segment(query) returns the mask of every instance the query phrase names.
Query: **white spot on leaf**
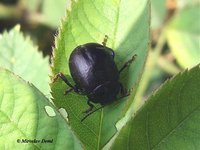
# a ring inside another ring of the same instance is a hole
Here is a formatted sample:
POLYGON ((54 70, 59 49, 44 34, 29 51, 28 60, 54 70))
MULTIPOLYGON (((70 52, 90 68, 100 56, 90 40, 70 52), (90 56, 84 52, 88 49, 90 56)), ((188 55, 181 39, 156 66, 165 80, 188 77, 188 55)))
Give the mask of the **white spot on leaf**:
POLYGON ((64 108, 60 108, 59 111, 62 116, 68 121, 68 114, 64 108))
POLYGON ((49 106, 45 106, 45 110, 48 116, 52 117, 56 116, 56 114, 53 108, 49 106))

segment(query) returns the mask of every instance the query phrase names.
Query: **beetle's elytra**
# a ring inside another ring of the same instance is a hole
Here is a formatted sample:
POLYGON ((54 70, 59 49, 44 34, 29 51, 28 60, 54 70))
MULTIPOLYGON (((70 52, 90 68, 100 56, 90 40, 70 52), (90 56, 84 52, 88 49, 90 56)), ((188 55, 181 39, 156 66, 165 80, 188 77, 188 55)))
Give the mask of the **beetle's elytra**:
POLYGON ((121 98, 130 95, 124 89, 122 85, 119 81, 119 76, 122 71, 128 66, 132 63, 136 55, 135 55, 118 70, 116 65, 114 59, 115 54, 113 50, 107 47, 106 48, 107 35, 102 43, 103 44, 93 43, 89 43, 76 47, 72 52, 69 59, 69 67, 72 78, 76 85, 72 85, 62 73, 59 73, 55 76, 54 81, 59 77, 70 87, 66 92, 66 93, 73 91, 79 94, 88 96, 87 104, 91 107, 84 112, 88 114, 81 120, 83 121, 91 112, 94 106, 91 102, 95 103, 99 103, 103 106, 101 108, 108 104, 114 102, 117 98, 118 93, 121 93, 121 98))

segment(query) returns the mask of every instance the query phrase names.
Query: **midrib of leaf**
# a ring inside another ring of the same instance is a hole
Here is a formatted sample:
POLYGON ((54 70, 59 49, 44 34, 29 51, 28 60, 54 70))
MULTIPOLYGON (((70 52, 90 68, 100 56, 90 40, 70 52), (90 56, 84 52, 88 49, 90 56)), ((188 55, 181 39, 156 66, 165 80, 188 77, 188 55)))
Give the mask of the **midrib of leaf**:
POLYGON ((101 114, 100 125, 99 134, 99 138, 97 148, 99 150, 100 148, 101 135, 101 131, 103 122, 103 110, 102 108, 101 114))
POLYGON ((160 140, 160 142, 153 147, 152 150, 156 148, 158 146, 164 141, 174 132, 179 128, 182 127, 180 126, 184 124, 183 123, 191 117, 193 113, 195 113, 200 107, 199 105, 196 109, 195 109, 182 120, 178 125, 167 134, 164 138, 160 140))
MULTIPOLYGON (((149 132, 149 123, 148 125, 149 119, 149 113, 147 111, 146 118, 146 136, 148 144, 148 149, 150 149, 150 145, 149 132)), ((130 134, 130 133, 129 132, 129 134, 130 134)))
POLYGON ((131 149, 130 148, 129 144, 130 142, 130 136, 132 128, 130 127, 129 126, 128 138, 127 143, 128 147, 127 145, 127 150, 131 149))
POLYGON ((119 4, 117 10, 116 19, 114 31, 113 39, 112 48, 116 47, 115 46, 116 37, 118 29, 119 21, 119 16, 120 8, 121 0, 119 0, 119 4))
MULTIPOLYGON (((89 36, 92 40, 96 40, 95 39, 88 30, 85 26, 83 22, 81 22, 81 19, 77 19, 78 22, 79 20, 79 22, 84 29, 84 30, 89 36)), ((87 14, 85 13, 84 6, 83 5, 79 5, 83 7, 82 8, 84 11, 83 10, 84 14, 84 15, 88 22, 89 22, 89 20, 87 14)), ((78 13, 80 12, 76 12, 77 14, 78 17, 80 15, 78 13)))
MULTIPOLYGON (((112 44, 112 48, 116 47, 115 46, 116 37, 119 23, 119 16, 121 0, 119 0, 119 3, 117 4, 119 4, 117 8, 116 20, 114 28, 113 39, 114 39, 112 44)), ((101 136, 102 127, 103 121, 103 110, 102 108, 101 115, 100 123, 99 136, 98 141, 97 150, 100 150, 100 146, 101 136)))

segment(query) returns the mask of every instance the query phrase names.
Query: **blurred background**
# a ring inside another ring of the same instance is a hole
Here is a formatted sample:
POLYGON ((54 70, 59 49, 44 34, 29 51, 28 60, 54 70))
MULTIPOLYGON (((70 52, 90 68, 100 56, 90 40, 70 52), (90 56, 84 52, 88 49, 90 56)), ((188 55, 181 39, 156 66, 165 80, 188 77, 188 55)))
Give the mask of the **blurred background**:
MULTIPOLYGON (((156 89, 166 80, 184 69, 193 67, 200 62, 200 0, 151 0, 151 42, 149 55, 146 64, 145 70, 139 87, 139 91, 136 96, 140 99, 145 99, 150 93, 156 89)), ((54 45, 54 38, 57 33, 57 29, 63 16, 65 16, 65 9, 70 6, 70 0, 0 0, 0 34, 5 30, 9 30, 17 24, 21 24, 21 30, 25 35, 29 35, 35 46, 38 45, 38 49, 42 52, 43 56, 50 56, 52 52, 52 48, 54 45)))
POLYGON ((66 6, 67 7, 70 5, 68 1, 69 0, 0 0, 0 33, 4 30, 8 30, 14 27, 16 24, 20 24, 22 32, 31 36, 31 39, 34 41, 35 45, 39 45, 39 50, 42 50, 43 54, 46 55, 50 55, 52 50, 52 47, 54 43, 54 37, 56 33, 58 27, 60 23, 60 19, 65 15, 66 6))

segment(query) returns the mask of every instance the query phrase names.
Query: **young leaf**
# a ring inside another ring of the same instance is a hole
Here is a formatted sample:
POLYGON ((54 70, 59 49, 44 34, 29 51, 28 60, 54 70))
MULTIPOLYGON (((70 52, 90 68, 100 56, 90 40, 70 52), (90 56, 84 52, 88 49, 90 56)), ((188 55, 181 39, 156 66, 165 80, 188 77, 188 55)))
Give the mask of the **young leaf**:
POLYGON ((25 38, 19 30, 19 26, 17 26, 8 32, 4 32, 4 33, 0 35, 0 67, 3 67, 8 69, 20 76, 27 81, 31 82, 32 83, 40 90, 45 94, 50 95, 50 88, 48 84, 49 80, 48 73, 49 75, 49 68, 48 57, 44 58, 43 58, 41 53, 39 53, 37 49, 30 40, 29 38, 25 38))
MULTIPOLYGON (((121 75, 121 80, 120 80, 127 89, 132 88, 136 91, 137 83, 140 78, 148 51, 149 34, 150 4, 148 0, 112 0, 108 1, 104 0, 80 0, 76 2, 72 2, 71 11, 67 11, 67 16, 63 22, 57 38, 56 39, 56 45, 53 56, 53 65, 52 69, 53 75, 57 74, 58 72, 62 72, 67 75, 68 79, 70 80, 70 74, 68 64, 69 57, 72 51, 76 46, 90 42, 101 43, 107 34, 109 38, 107 44, 107 46, 113 49, 116 53, 115 60, 119 68, 136 53, 137 55, 136 61, 126 70, 121 75)), ((126 98, 120 100, 114 105, 107 106, 103 109, 91 115, 84 122, 80 122, 84 115, 81 113, 89 107, 86 103, 87 98, 72 92, 66 96, 62 93, 69 87, 60 80, 51 85, 54 102, 57 107, 64 107, 67 111, 69 115, 69 122, 72 128, 76 133, 84 145, 86 149, 101 149, 106 144, 116 131, 115 124, 125 113, 133 99, 125 100, 126 98)))
POLYGON ((146 149, 163 150, 167 149, 174 150, 189 150, 200 149, 200 98, 200 65, 199 65, 180 74, 179 74, 169 81, 166 82, 155 94, 151 96, 147 102, 130 122, 122 129, 115 142, 112 149, 130 149, 141 150, 146 149))
POLYGON ((177 13, 170 23, 167 29, 167 36, 169 43, 169 45, 173 53, 180 65, 184 68, 191 67, 199 63, 200 61, 200 49, 199 45, 200 41, 200 19, 196 19, 200 17, 200 11, 199 13, 200 8, 200 4, 198 3, 193 5, 186 7, 177 13))
POLYGON ((69 129, 64 120, 54 107, 41 92, 32 85, 27 83, 18 77, 14 75, 8 71, 0 68, 0 149, 35 149, 81 149, 80 145, 69 129), (46 140, 50 140, 50 143, 42 143, 42 139, 46 140), (35 142, 28 141, 28 144, 24 141, 29 140, 35 141, 33 139, 41 141, 35 142), (50 108, 51 112, 49 110, 50 108))

